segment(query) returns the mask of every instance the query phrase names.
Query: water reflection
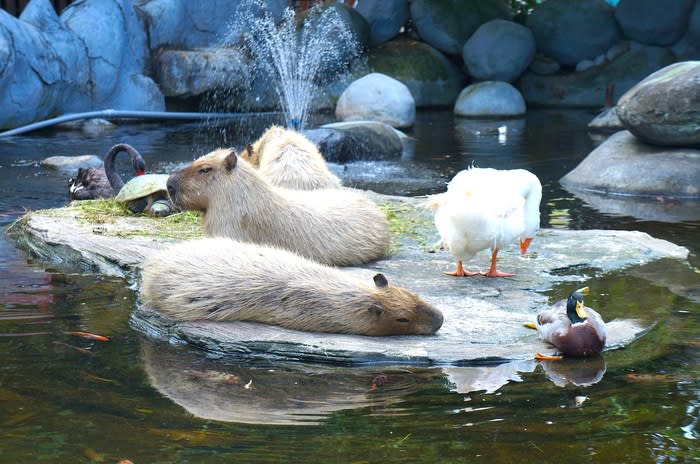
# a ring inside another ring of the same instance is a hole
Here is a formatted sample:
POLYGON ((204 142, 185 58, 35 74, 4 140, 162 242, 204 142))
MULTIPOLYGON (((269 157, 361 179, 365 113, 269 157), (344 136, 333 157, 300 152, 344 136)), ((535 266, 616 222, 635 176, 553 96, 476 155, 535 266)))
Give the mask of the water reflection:
POLYGON ((332 413, 344 410, 400 404, 403 397, 417 392, 421 384, 429 381, 433 374, 415 371, 393 372, 387 375, 374 368, 339 369, 335 367, 284 363, 262 367, 214 362, 192 352, 167 345, 144 341, 141 349, 144 368, 154 388, 196 417, 220 421, 250 424, 289 425, 316 425, 332 413))
POLYGON ((700 201, 696 199, 683 199, 659 196, 654 198, 648 197, 613 195, 575 189, 567 188, 568 191, 599 212, 603 214, 615 216, 629 216, 639 220, 669 223, 675 223, 700 220, 700 201))

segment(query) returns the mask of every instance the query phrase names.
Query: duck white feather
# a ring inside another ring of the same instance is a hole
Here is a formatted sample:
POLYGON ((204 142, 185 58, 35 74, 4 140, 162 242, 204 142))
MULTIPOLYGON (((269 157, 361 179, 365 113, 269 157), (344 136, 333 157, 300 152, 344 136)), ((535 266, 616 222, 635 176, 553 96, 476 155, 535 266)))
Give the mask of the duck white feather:
POLYGON ((498 250, 517 240, 521 242, 521 253, 525 253, 530 242, 539 228, 540 214, 539 209, 541 198, 541 184, 535 175, 523 169, 509 170, 498 170, 490 168, 470 168, 459 172, 449 183, 446 192, 431 196, 430 205, 436 209, 435 224, 443 242, 457 259, 457 269, 447 275, 465 276, 479 274, 490 276, 509 276, 514 274, 500 272, 496 268, 496 263, 498 250), (481 273, 464 271, 462 262, 470 259, 479 252, 490 248, 492 252, 491 265, 487 272, 481 273))

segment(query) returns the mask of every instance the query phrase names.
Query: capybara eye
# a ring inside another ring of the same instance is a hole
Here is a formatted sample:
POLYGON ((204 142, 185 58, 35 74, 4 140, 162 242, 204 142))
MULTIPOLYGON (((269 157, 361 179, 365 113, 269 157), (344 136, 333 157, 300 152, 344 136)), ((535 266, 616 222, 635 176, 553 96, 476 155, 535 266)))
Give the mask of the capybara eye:
POLYGON ((198 172, 202 174, 207 173, 213 170, 212 169, 212 168, 208 166, 206 166, 201 168, 200 168, 198 172))
POLYGON ((400 318, 396 319, 397 322, 402 323, 408 323, 410 322, 409 319, 405 318, 400 318))

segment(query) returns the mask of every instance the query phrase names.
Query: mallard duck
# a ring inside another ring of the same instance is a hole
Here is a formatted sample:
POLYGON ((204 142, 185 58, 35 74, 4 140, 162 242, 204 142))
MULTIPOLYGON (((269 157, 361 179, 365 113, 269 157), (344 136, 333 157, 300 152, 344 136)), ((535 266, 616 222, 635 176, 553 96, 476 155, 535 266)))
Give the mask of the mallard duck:
POLYGON ((80 168, 77 175, 68 179, 69 195, 69 201, 114 197, 120 190, 124 186, 124 182, 117 171, 115 165, 116 155, 124 150, 130 157, 135 176, 144 175, 146 167, 145 162, 140 154, 130 145, 124 143, 120 143, 113 146, 109 149, 104 158, 104 168, 80 168))
POLYGON ((525 254, 534 236, 539 228, 540 216, 539 208, 542 192, 540 181, 535 175, 523 169, 509 170, 498 170, 490 168, 477 168, 473 167, 459 172, 448 184, 446 192, 432 196, 428 204, 435 209, 435 224, 443 242, 457 259, 456 271, 445 273, 454 276, 470 276, 480 274, 490 277, 503 276, 512 276, 513 274, 498 271, 496 266, 498 250, 519 239, 521 253, 525 254), (465 271, 462 262, 471 259, 477 252, 491 248, 491 263, 488 271, 482 273, 465 271))
MULTIPOLYGON (((563 355, 579 357, 597 355, 602 351, 606 341, 606 329, 604 321, 598 312, 584 305, 584 295, 588 294, 590 288, 584 287, 571 293, 566 300, 560 300, 548 309, 538 313, 535 326, 541 338, 555 346, 563 355)), ((560 359, 560 356, 549 356, 536 353, 536 359, 560 359)))

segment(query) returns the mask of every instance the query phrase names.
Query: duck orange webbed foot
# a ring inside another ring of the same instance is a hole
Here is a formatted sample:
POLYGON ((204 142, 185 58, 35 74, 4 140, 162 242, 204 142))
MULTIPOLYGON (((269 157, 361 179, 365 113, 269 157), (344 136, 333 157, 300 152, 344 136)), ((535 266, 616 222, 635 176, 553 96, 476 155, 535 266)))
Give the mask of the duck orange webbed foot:
POLYGON ((495 270, 490 270, 485 272, 479 273, 482 275, 488 277, 511 277, 515 275, 514 273, 508 273, 495 270))
POLYGON ((479 272, 474 272, 466 271, 463 269, 463 265, 461 260, 457 262, 457 266, 455 271, 449 272, 444 272, 444 274, 450 276, 465 277, 469 277, 482 274, 479 272))
POLYGON ((535 360, 544 361, 551 361, 562 360, 564 357, 561 355, 547 355, 537 352, 536 351, 534 358, 535 360))

